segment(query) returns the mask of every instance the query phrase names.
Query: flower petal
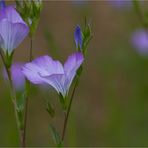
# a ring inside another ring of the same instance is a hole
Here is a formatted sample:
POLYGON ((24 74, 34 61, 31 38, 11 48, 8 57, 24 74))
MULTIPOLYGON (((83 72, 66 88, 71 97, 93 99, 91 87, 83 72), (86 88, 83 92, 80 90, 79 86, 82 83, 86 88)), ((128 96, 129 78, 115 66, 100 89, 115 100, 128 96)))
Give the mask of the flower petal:
POLYGON ((5 19, 4 18, 1 22, 0 20, 0 33, 1 37, 3 40, 2 44, 0 45, 3 50, 5 51, 7 50, 9 54, 16 48, 19 46, 19 45, 24 39, 27 35, 29 31, 29 29, 27 25, 19 23, 12 23, 5 19))
POLYGON ((62 64, 58 61, 52 59, 51 57, 47 56, 42 56, 32 61, 32 63, 36 65, 40 68, 41 68, 42 72, 41 74, 42 76, 46 75, 44 76, 49 75, 47 76, 54 74, 63 74, 64 72, 64 70, 62 64))
POLYGON ((44 80, 45 82, 46 80, 46 84, 47 83, 53 87, 57 92, 63 94, 61 95, 65 96, 67 92, 67 90, 64 86, 64 83, 65 79, 63 79, 64 74, 52 74, 54 75, 47 76, 43 76, 44 80))
POLYGON ((27 78, 29 80, 33 83, 35 84, 48 83, 48 80, 47 80, 43 77, 48 76, 55 74, 64 74, 63 66, 62 66, 60 62, 56 61, 54 61, 51 57, 47 56, 43 56, 41 57, 40 57, 34 60, 30 63, 25 64, 22 70, 23 73, 27 78))
POLYGON ((76 74, 77 69, 80 67, 84 60, 83 54, 79 52, 76 53, 68 57, 68 59, 65 63, 64 65, 65 77, 66 78, 64 84, 64 88, 65 86, 68 90, 72 82, 74 77, 76 74))
POLYGON ((12 77, 13 81, 13 84, 17 90, 23 89, 25 86, 25 78, 21 70, 21 69, 23 65, 23 63, 14 63, 11 68, 12 77))
POLYGON ((43 79, 41 78, 37 69, 35 65, 33 65, 30 63, 26 64, 25 64, 22 69, 22 73, 26 76, 26 78, 32 82, 32 83, 36 84, 40 84, 44 83, 43 79))
POLYGON ((16 10, 14 10, 16 9, 11 6, 7 7, 3 9, 0 10, 0 20, 4 19, 4 18, 11 22, 12 23, 21 23, 26 25, 26 24, 23 20, 19 14, 16 10))

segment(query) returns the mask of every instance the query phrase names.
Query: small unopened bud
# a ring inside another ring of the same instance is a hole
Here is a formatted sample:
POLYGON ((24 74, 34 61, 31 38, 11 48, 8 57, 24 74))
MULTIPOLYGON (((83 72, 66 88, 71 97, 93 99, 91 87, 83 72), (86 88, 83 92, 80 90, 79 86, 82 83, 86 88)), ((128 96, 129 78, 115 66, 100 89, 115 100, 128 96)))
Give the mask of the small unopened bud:
POLYGON ((86 53, 88 46, 89 43, 92 38, 91 25, 92 24, 88 23, 85 19, 85 25, 83 29, 81 30, 80 26, 78 24, 76 27, 74 33, 74 39, 76 47, 76 49, 84 54, 86 53))

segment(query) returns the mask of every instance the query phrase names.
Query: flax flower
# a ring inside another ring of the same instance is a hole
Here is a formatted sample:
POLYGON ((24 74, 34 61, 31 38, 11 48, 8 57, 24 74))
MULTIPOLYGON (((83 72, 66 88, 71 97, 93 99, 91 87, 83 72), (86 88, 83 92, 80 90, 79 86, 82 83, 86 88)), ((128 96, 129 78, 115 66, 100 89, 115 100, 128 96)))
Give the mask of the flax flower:
POLYGON ((29 31, 29 29, 27 25, 20 16, 18 12, 13 7, 9 6, 7 7, 3 7, 5 8, 0 9, 0 48, 4 51, 4 55, 5 54, 11 55, 14 49, 18 47, 19 45, 24 39, 27 35, 29 31))
POLYGON ((82 53, 78 52, 77 52, 68 57, 68 58, 63 67, 59 61, 56 61, 51 58, 52 57, 47 56, 43 56, 36 59, 31 62, 24 65, 22 69, 23 74, 27 77, 28 80, 35 84, 41 84, 45 83, 50 85, 51 86, 60 94, 64 97, 68 94, 69 89, 76 74, 77 70, 81 65, 82 64, 84 59, 82 53))

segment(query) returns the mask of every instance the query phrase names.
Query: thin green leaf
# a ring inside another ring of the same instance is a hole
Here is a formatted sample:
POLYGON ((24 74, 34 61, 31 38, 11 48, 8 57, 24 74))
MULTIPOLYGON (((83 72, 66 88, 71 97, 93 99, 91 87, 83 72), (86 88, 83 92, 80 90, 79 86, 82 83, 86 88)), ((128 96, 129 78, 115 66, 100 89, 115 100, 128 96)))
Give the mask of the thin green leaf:
POLYGON ((62 141, 61 138, 59 134, 56 130, 54 126, 50 124, 49 127, 49 129, 51 133, 54 143, 59 147, 62 147, 63 143, 62 145, 62 141))

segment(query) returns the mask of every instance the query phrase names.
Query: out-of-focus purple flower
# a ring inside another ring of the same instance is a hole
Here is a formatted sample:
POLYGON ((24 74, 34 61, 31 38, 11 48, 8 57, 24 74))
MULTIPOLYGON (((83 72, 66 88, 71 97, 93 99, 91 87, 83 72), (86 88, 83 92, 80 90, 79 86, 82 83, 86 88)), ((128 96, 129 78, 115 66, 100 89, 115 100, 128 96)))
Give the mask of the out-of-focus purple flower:
POLYGON ((128 8, 132 6, 132 0, 109 0, 108 3, 110 3, 112 6, 120 9, 121 8, 128 8))
POLYGON ((85 6, 88 2, 88 0, 72 0, 72 3, 76 6, 80 6, 81 7, 85 6))
POLYGON ((148 32, 146 30, 142 29, 136 31, 132 34, 131 39, 132 46, 141 54, 144 55, 144 54, 148 54, 148 32))
POLYGON ((83 38, 82 40, 82 34, 81 29, 79 25, 77 25, 74 32, 74 38, 77 50, 78 48, 82 49, 82 44, 83 40, 82 42, 83 38))
POLYGON ((7 52, 10 55, 13 51, 13 50, 19 46, 19 45, 24 39, 27 35, 29 31, 29 29, 27 25, 22 19, 17 11, 13 7, 9 6, 10 7, 6 7, 0 10, 0 46, 6 55, 7 52))
POLYGON ((6 7, 5 1, 4 0, 0 0, 0 9, 2 9, 6 7))
POLYGON ((50 85, 51 86, 59 93, 64 97, 66 96, 68 92, 72 82, 76 74, 77 69, 80 67, 83 62, 84 59, 82 54, 79 52, 77 52, 70 56, 69 57, 65 63, 64 66, 58 61, 53 60, 51 57, 47 56, 43 56, 38 58, 34 60, 30 63, 25 64, 22 69, 23 74, 27 77, 28 80, 35 84, 41 84, 45 83, 50 85))
MULTIPOLYGON (((21 69, 24 64, 22 63, 14 63, 11 67, 11 73, 12 77, 13 85, 14 86, 16 90, 23 90, 25 87, 25 78, 21 70, 21 69)), ((4 73, 4 77, 7 81, 8 79, 8 77, 5 68, 3 72, 4 73)))

